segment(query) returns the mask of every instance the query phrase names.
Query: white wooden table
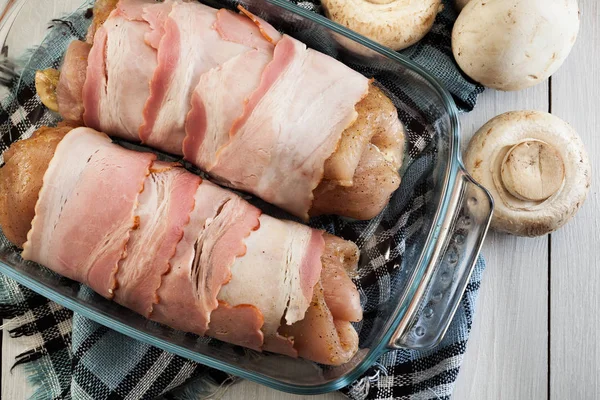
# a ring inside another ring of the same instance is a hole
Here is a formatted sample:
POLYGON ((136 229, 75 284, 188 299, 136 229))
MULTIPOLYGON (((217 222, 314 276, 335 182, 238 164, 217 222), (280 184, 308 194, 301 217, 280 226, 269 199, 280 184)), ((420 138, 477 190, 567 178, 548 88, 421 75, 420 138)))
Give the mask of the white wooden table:
MULTIPOLYGON (((594 400, 600 398, 600 244, 600 202, 597 195, 600 184, 599 162, 600 156, 600 15, 600 2, 596 0, 579 0, 582 17, 581 32, 575 48, 563 67, 548 82, 522 92, 510 93, 487 91, 480 97, 476 110, 462 117, 464 145, 481 125, 494 116, 509 110, 534 109, 549 111, 571 123, 583 138, 593 165, 593 182, 588 200, 574 220, 555 234, 535 239, 518 238, 492 233, 488 236, 484 248, 487 264, 470 341, 454 395, 454 399, 505 399, 512 400, 553 399, 594 400)), ((2 343, 2 399, 25 399, 30 392, 22 368, 9 371, 14 358, 25 346, 20 340, 10 339, 4 332, 2 343)), ((231 386, 223 399, 299 399, 300 396, 288 395, 248 382, 231 386)), ((312 399, 340 399, 341 395, 334 393, 312 399)))

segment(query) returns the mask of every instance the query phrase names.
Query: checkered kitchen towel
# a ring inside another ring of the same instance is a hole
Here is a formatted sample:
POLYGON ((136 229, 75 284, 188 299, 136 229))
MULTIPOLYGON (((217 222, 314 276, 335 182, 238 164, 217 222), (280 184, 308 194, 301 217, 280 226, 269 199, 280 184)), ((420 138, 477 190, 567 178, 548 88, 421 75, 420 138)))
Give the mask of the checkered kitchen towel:
MULTIPOLYGON (((148 399, 159 397, 168 399, 199 398, 221 392, 232 377, 126 337, 55 304, 0 274, 0 317, 12 320, 4 326, 12 337, 28 336, 32 345, 31 349, 18 356, 15 365, 23 364, 37 388, 33 398, 38 399, 148 399)), ((373 221, 349 223, 334 217, 315 219, 313 225, 355 240, 372 261, 362 268, 357 282, 365 300, 365 326, 371 321, 378 304, 389 300, 394 284, 392 266, 401 262, 405 250, 416 238, 432 185, 431 178, 432 159, 435 155, 435 143, 431 141, 431 135, 411 110, 412 100, 408 94, 396 89, 392 92, 407 128, 409 158, 401 189, 393 198, 388 209, 373 221), (385 228, 370 242, 361 241, 361 233, 379 225, 385 228), (386 240, 392 244, 387 261, 383 262, 378 242, 386 240)), ((443 342, 436 349, 424 352, 401 350, 386 353, 367 374, 342 391, 352 399, 449 399, 465 349, 484 263, 480 259, 451 326, 443 342)), ((68 41, 84 36, 90 13, 84 7, 77 12, 53 23, 44 44, 30 53, 20 81, 14 81, 14 96, 4 99, 0 107, 0 151, 4 151, 14 140, 27 137, 40 125, 57 123, 56 116, 46 111, 35 94, 32 75, 36 69, 59 65, 61 53, 68 41)), ((438 16, 431 32, 418 44, 402 52, 437 76, 452 93, 458 106, 464 111, 472 109, 482 88, 465 79, 453 62, 450 46, 450 31, 456 15, 448 0, 445 9, 438 16)), ((318 4, 304 1, 297 4, 319 13, 318 4)))

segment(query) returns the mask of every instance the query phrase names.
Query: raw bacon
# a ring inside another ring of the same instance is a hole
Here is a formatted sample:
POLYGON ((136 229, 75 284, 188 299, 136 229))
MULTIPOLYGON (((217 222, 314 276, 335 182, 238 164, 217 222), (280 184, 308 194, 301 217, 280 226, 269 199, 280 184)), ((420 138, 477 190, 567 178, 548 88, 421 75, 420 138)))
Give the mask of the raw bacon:
POLYGON ((96 32, 93 45, 88 58, 86 78, 83 88, 83 104, 85 109, 83 117, 86 126, 135 142, 139 141, 139 128, 143 121, 143 110, 150 93, 148 84, 156 68, 155 50, 146 44, 144 38, 151 29, 147 23, 129 19, 118 7, 111 14, 105 23, 96 32))
POLYGON ((360 219, 369 219, 381 211, 400 181, 398 171, 402 159, 404 132, 393 103, 370 80, 329 56, 308 48, 296 39, 282 34, 265 21, 242 8, 240 14, 225 9, 217 10, 196 2, 169 0, 159 3, 143 0, 121 0, 100 27, 95 27, 94 42, 88 58, 73 56, 86 52, 82 48, 67 53, 63 67, 64 78, 59 87, 59 108, 66 119, 75 120, 82 115, 85 125, 134 142, 141 142, 159 150, 180 156, 202 169, 221 184, 249 192, 305 220, 314 215, 334 213, 360 219), (364 186, 365 181, 386 182, 373 193, 364 186), (75 70, 82 68, 87 63, 85 81, 75 70), (82 96, 76 93, 82 87, 82 96))
MULTIPOLYGON (((158 46, 157 55, 158 64, 150 81, 150 96, 144 108, 144 121, 139 133, 142 142, 159 149, 175 154, 182 154, 182 144, 185 137, 185 121, 191 106, 192 93, 203 74, 236 56, 245 52, 265 41, 254 40, 249 42, 238 42, 234 40, 224 40, 215 28, 217 21, 217 10, 198 3, 172 2, 172 8, 161 28, 163 33, 158 46)), ((150 24, 155 30, 155 23, 150 24)), ((150 42, 157 42, 153 37, 150 42)), ((146 12, 146 18, 151 20, 146 12)))
POLYGON ((167 274, 171 268, 170 261, 175 254, 176 248, 183 236, 185 226, 190 222, 190 214, 194 206, 194 194, 199 186, 201 179, 194 175, 187 173, 183 168, 156 161, 144 183, 144 188, 138 199, 138 204, 135 214, 137 225, 130 238, 126 258, 122 260, 117 273, 118 289, 114 299, 121 304, 147 317, 151 315, 154 304, 159 302, 157 294, 163 275, 167 274))
MULTIPOLYGON (((155 321, 189 332, 210 336, 259 351, 272 351, 295 357, 300 356, 337 365, 348 358, 339 355, 341 347, 347 355, 358 349, 348 321, 360 320, 360 310, 356 310, 357 290, 347 276, 343 279, 333 278, 356 265, 356 247, 351 243, 295 222, 279 220, 264 214, 237 195, 199 178, 177 164, 156 161, 154 154, 134 152, 113 144, 107 136, 88 128, 77 128, 68 132, 60 142, 46 168, 30 231, 24 246, 23 257, 44 264, 56 272, 86 284, 101 294, 155 321), (307 350, 307 340, 317 340, 313 330, 325 339, 312 350, 307 350)), ((18 146, 15 151, 25 151, 29 146, 18 146)))
POLYGON ((78 128, 69 132, 60 142, 45 174, 27 242, 23 246, 23 258, 41 263, 62 275, 86 284, 104 297, 112 298, 116 287, 116 276, 120 260, 126 257, 126 247, 132 230, 136 228, 135 210, 140 192, 155 156, 154 154, 132 152, 113 144, 107 136, 87 128, 78 128))
POLYGON ((231 131, 232 139, 218 154, 218 163, 210 172, 230 186, 248 191, 306 220, 313 201, 313 192, 323 177, 325 162, 335 150, 342 133, 356 118, 355 104, 367 94, 368 80, 361 75, 323 54, 307 48, 303 43, 285 35, 276 45, 273 59, 264 69, 259 87, 250 96, 239 119, 234 123, 231 131))

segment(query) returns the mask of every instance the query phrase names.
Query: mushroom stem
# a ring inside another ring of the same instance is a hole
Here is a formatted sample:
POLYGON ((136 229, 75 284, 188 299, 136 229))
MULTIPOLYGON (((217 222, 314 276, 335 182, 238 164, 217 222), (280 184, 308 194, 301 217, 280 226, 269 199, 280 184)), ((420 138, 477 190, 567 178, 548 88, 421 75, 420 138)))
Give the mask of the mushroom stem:
POLYGON ((565 166, 560 154, 549 144, 543 141, 535 139, 525 139, 512 147, 506 154, 503 160, 501 170, 501 177, 503 185, 509 193, 520 200, 529 201, 543 201, 554 195, 561 189, 565 176, 565 166))
POLYGON ((465 165, 472 177, 488 189, 495 200, 492 227, 498 230, 523 236, 540 236, 551 232, 561 227, 574 215, 585 200, 589 189, 591 178, 591 168, 585 148, 579 136, 566 122, 551 114, 538 111, 515 111, 497 116, 484 125, 473 137, 466 152, 465 165))

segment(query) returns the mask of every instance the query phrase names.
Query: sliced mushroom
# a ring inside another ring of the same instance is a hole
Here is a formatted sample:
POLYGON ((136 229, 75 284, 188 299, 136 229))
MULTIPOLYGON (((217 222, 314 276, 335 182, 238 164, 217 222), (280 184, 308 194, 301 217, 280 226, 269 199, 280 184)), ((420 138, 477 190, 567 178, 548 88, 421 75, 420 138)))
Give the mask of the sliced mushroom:
POLYGON ((497 230, 521 236, 540 236, 551 232, 563 226, 576 212, 586 199, 591 180, 591 169, 588 157, 581 139, 570 125, 553 115, 538 111, 518 111, 503 114, 492 119, 475 134, 470 143, 465 156, 465 166, 473 177, 490 191, 496 202, 491 226, 497 230))
POLYGON ((56 93, 56 89, 59 81, 60 73, 57 69, 49 68, 48 69, 36 71, 35 78, 35 83, 36 91, 42 102, 47 108, 55 112, 58 112, 58 105, 56 93))
POLYGON ((436 16, 441 9, 441 0, 323 0, 322 4, 328 18, 349 28, 383 45, 396 50, 400 50, 410 46, 420 40, 428 33, 432 26, 436 16))

